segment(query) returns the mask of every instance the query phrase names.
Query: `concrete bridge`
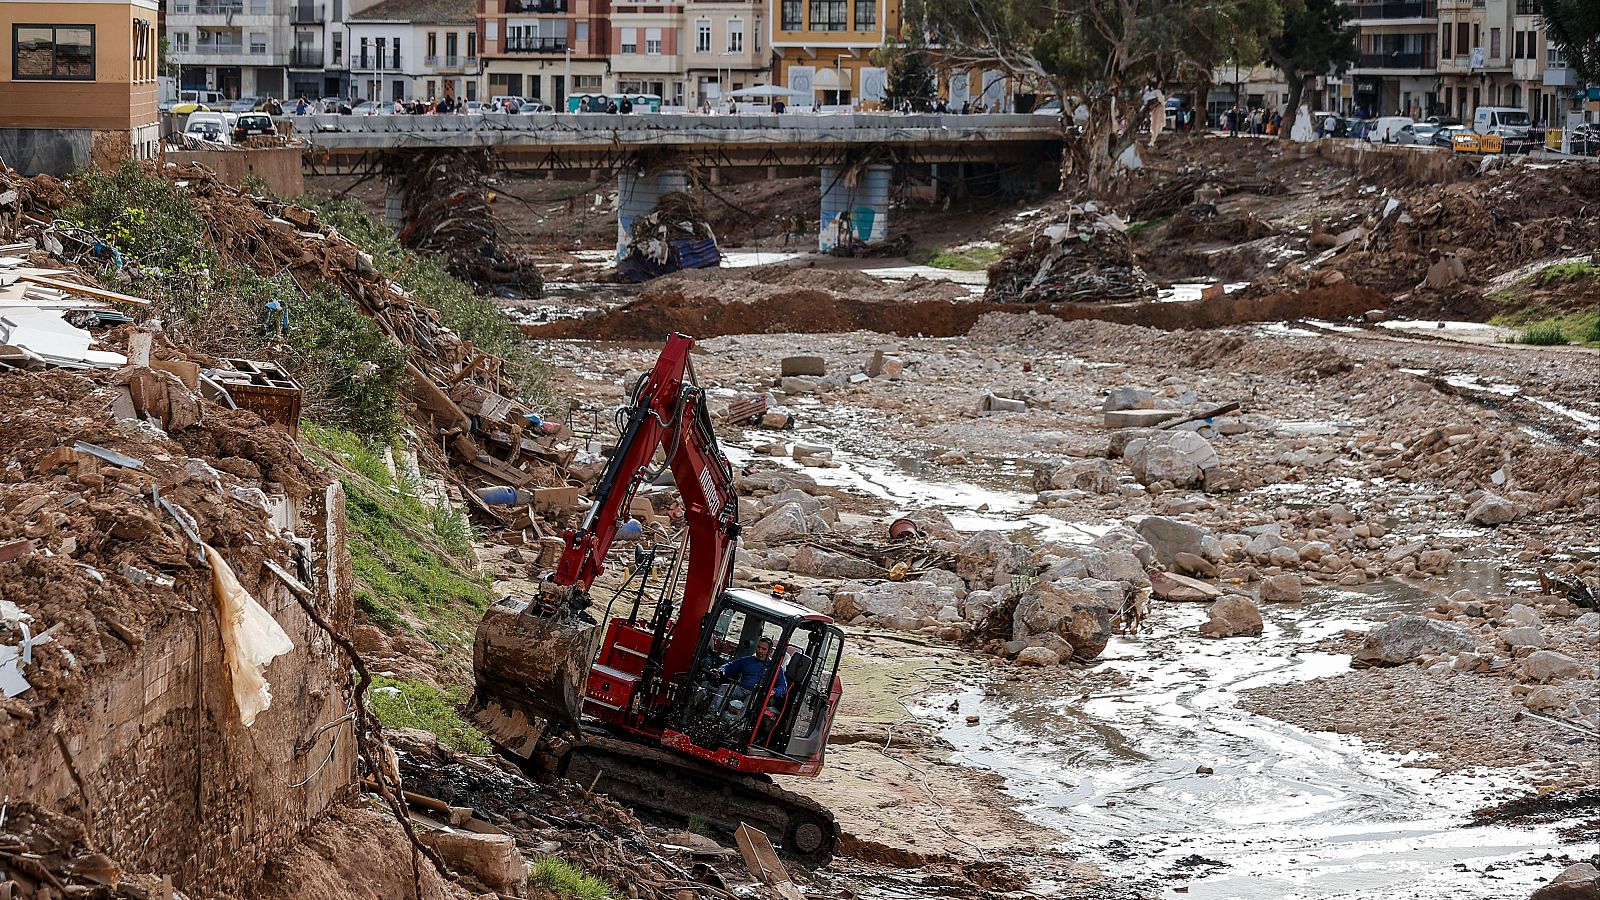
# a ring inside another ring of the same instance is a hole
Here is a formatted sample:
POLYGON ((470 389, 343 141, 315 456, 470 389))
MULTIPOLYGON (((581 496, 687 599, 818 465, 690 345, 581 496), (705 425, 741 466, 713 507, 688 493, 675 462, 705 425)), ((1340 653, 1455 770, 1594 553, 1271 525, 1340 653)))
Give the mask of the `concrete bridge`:
POLYGON ((310 171, 334 174, 368 171, 380 157, 420 150, 491 149, 502 167, 526 171, 617 169, 633 166, 640 158, 670 161, 674 166, 707 168, 846 165, 871 152, 874 161, 890 164, 1011 163, 1050 159, 1059 153, 1059 127, 1055 117, 1020 114, 936 115, 879 113, 821 114, 806 113, 719 115, 637 113, 619 115, 595 114, 377 115, 288 116, 296 134, 311 142, 305 157, 310 171))
MULTIPOLYGON (((286 117, 310 144, 303 157, 307 173, 376 175, 404 169, 419 154, 456 150, 490 150, 497 168, 529 172, 610 171, 618 177, 618 254, 629 244, 633 220, 649 213, 663 194, 689 187, 688 171, 697 170, 713 185, 722 170, 766 167, 771 178, 784 168, 818 171, 820 193, 819 248, 825 252, 840 244, 877 244, 889 240, 890 199, 896 174, 923 173, 935 186, 962 182, 973 169, 992 174, 1019 192, 1033 192, 1056 178, 1061 146, 1057 119, 1024 114, 928 115, 891 113, 699 115, 643 114, 327 115, 286 117)), ((405 201, 390 192, 389 218, 398 224, 405 201)))

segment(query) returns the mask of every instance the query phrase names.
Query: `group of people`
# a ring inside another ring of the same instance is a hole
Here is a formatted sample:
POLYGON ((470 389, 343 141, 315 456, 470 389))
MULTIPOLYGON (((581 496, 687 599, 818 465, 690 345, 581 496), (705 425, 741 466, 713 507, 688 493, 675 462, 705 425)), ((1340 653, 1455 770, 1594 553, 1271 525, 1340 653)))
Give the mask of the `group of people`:
POLYGON ((593 97, 585 94, 581 99, 576 111, 582 113, 631 114, 634 110, 634 103, 625 95, 619 100, 603 96, 593 97))
POLYGON ((1282 124, 1282 116, 1280 112, 1260 107, 1248 109, 1236 105, 1224 113, 1224 126, 1231 137, 1246 134, 1259 136, 1278 134, 1282 124))

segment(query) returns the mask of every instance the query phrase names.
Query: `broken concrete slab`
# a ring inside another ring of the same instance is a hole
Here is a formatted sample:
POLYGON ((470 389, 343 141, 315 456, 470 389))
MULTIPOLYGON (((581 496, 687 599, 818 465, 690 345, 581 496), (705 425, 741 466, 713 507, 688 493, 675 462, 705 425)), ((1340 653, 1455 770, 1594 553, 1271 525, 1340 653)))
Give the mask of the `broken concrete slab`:
POLYGON ((792 376, 813 376, 820 377, 826 375, 826 367, 824 358, 820 356, 791 356, 783 358, 780 362, 780 375, 785 377, 792 376))

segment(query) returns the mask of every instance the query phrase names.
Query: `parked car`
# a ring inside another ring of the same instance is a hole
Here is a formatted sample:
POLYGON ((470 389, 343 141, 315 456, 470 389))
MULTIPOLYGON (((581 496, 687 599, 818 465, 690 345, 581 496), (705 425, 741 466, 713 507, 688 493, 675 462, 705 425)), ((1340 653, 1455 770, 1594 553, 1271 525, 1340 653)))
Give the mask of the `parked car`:
POLYGON ((1506 152, 1527 152, 1532 149, 1533 140, 1530 134, 1532 124, 1530 114, 1524 109, 1513 107, 1478 107, 1475 111, 1472 127, 1473 132, 1480 135, 1498 135, 1506 152))
POLYGON ((356 104, 351 110, 352 114, 359 115, 376 115, 393 114, 393 102, 365 100, 356 104))
POLYGON ((1436 115, 1427 117, 1423 121, 1424 123, 1443 127, 1460 126, 1464 124, 1461 119, 1451 116, 1440 116, 1436 115))
POLYGON ((227 120, 226 114, 218 112, 201 111, 190 114, 185 123, 183 134, 219 144, 230 144, 230 124, 227 120))
POLYGON ((232 140, 237 143, 254 136, 271 136, 277 133, 271 116, 258 112, 248 112, 240 114, 231 131, 232 140))
POLYGON ((1449 125, 1438 128, 1431 137, 1431 144, 1436 147, 1441 147, 1447 149, 1453 149, 1455 135, 1468 133, 1472 130, 1462 125, 1449 125))
POLYGON ((517 112, 526 114, 541 113, 549 113, 554 111, 552 107, 548 104, 538 100, 525 100, 517 110, 517 112))
POLYGON ((219 109, 228 102, 219 91, 183 90, 178 93, 177 97, 162 101, 157 105, 160 112, 171 112, 177 114, 187 114, 199 108, 219 109))
POLYGON ((262 98, 252 97, 242 97, 232 101, 227 107, 229 111, 236 113, 244 113, 256 111, 266 101, 262 98))
POLYGON ((1432 146, 1433 134, 1439 130, 1438 126, 1425 123, 1414 123, 1403 127, 1393 135, 1392 143, 1400 145, 1432 146))

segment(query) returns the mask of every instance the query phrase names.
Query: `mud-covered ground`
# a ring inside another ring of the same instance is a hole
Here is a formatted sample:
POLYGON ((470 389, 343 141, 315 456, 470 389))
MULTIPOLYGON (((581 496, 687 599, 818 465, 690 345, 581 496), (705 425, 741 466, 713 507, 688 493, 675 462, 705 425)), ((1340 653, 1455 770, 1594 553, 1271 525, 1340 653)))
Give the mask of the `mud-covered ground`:
MULTIPOLYGON (((703 341, 694 367, 717 402, 767 391, 797 418, 796 430, 726 429, 722 435, 741 466, 805 473, 841 512, 841 530, 868 540, 897 514, 937 508, 964 534, 993 528, 1036 550, 1089 540, 1110 525, 1156 515, 1198 524, 1224 537, 1271 525, 1292 544, 1327 539, 1338 549, 1327 558, 1283 565, 1237 552, 1219 566, 1221 588, 1257 599, 1263 580, 1287 572, 1303 584, 1302 603, 1260 603, 1265 634, 1210 642, 1198 637, 1204 606, 1155 601, 1141 631, 1116 638, 1100 659, 1038 671, 948 645, 948 627, 891 635, 859 630, 826 774, 796 785, 834 808, 863 859, 912 865, 928 853, 1005 861, 1059 890, 1142 897, 1190 886, 1192 896, 1514 896, 1592 852, 1546 831, 1463 832, 1470 811, 1534 790, 1564 791, 1596 781, 1593 710, 1600 632, 1575 623, 1584 609, 1539 588, 1539 572, 1570 580, 1592 571, 1600 472, 1590 454, 1600 437, 1600 408, 1591 391, 1600 362, 1591 352, 1450 341, 1455 332, 1316 322, 1181 332, 993 313, 960 338, 904 338, 879 333, 734 335, 703 341), (1035 489, 1035 472, 1105 458, 1110 437, 1100 407, 1109 390, 1130 384, 1152 390, 1158 404, 1198 408, 1237 400, 1242 407, 1204 430, 1233 483, 1216 492, 1137 484, 1120 459, 1108 460, 1121 485, 1114 493, 1035 489), (1354 671, 1349 660, 1366 630, 1398 613, 1426 614, 1473 630, 1484 665, 1459 669, 1433 662, 1354 671), (1536 610, 1547 645, 1579 661, 1589 675, 1559 680, 1560 708, 1528 706, 1535 683, 1519 673, 1529 651, 1496 640, 1517 602, 1536 610), (785 394, 777 364, 787 354, 820 355, 842 377, 865 371, 877 350, 904 364, 901 377, 785 394), (1517 518, 1493 528, 1467 522, 1468 510, 1486 487, 1516 503, 1517 518), (822 467, 750 453, 772 443, 826 445, 833 459, 822 467), (1023 412, 978 413, 987 394, 1024 400, 1023 412), (1417 876, 1403 886, 1369 871, 1389 864, 1417 876), (1250 839, 1214 841, 1233 826, 1227 815, 1243 816, 1250 839), (1269 851, 1276 829, 1304 867, 1269 851), (1318 831, 1313 822, 1346 815, 1348 830, 1318 831), (1218 815, 1211 838, 1190 831, 1218 815)), ((572 394, 592 404, 616 403, 622 381, 654 359, 654 345, 549 340, 541 348, 566 371, 572 394)), ((812 589, 827 579, 761 568, 759 556, 742 556, 741 579, 812 589)))

